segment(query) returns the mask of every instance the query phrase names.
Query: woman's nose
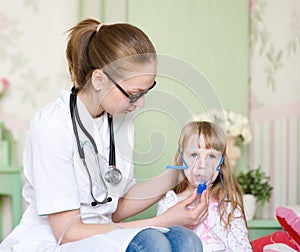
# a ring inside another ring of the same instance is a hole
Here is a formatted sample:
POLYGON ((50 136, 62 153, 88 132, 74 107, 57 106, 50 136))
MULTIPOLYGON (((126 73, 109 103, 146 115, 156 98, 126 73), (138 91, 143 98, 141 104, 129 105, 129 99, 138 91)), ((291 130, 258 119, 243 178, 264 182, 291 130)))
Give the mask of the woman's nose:
POLYGON ((133 104, 134 105, 137 107, 144 107, 145 98, 143 95, 142 97, 135 101, 133 104))

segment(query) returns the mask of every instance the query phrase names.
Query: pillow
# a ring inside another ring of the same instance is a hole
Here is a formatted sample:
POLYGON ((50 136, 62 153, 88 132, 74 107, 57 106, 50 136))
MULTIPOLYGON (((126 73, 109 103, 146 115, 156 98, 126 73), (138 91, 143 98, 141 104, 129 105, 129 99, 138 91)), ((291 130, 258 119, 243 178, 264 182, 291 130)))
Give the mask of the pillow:
POLYGON ((276 244, 272 244, 268 245, 263 248, 263 252, 297 252, 297 251, 282 243, 278 243, 276 244))
POLYGON ((264 248, 267 248, 267 245, 274 244, 284 244, 295 251, 296 251, 297 248, 296 247, 289 237, 287 233, 282 231, 277 231, 269 235, 261 237, 256 239, 251 242, 253 248, 253 252, 259 252, 263 251, 264 248))
POLYGON ((297 216, 300 217, 300 205, 287 205, 289 206, 285 206, 285 207, 290 209, 294 211, 297 216))
POLYGON ((296 214, 292 209, 285 207, 277 207, 276 210, 276 216, 279 222, 282 227, 286 232, 297 248, 298 251, 300 251, 300 217, 296 215, 296 214))

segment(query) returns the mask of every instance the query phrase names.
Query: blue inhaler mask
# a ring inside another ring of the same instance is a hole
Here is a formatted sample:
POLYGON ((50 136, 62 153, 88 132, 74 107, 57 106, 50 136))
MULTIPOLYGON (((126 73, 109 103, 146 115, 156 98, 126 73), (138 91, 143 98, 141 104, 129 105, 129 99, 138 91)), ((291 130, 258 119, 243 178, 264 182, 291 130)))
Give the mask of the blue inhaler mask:
POLYGON ((202 192, 215 181, 220 171, 220 168, 224 161, 224 156, 222 155, 220 156, 220 152, 213 150, 204 150, 199 153, 188 153, 184 156, 180 149, 178 149, 179 154, 183 164, 182 166, 170 166, 170 165, 165 168, 170 169, 182 169, 190 184, 193 186, 197 187, 197 198, 193 205, 197 204, 199 203, 202 192))
POLYGON ((191 185, 196 187, 199 184, 207 183, 208 185, 212 183, 216 178, 220 170, 220 168, 224 161, 224 157, 220 152, 213 149, 202 149, 199 151, 188 151, 183 154, 181 150, 178 147, 178 152, 181 160, 183 164, 175 166, 171 165, 166 166, 167 169, 178 169, 183 170, 186 177, 188 178, 191 185))
MULTIPOLYGON (((198 184, 197 189, 197 196, 195 200, 192 204, 187 207, 190 209, 191 209, 198 205, 200 202, 203 191, 206 190, 207 186, 209 186, 212 185, 220 171, 220 168, 224 161, 224 156, 222 155, 218 165, 215 170, 212 174, 210 173, 211 169, 208 169, 207 174, 207 180, 204 179, 198 184), (208 185, 207 184, 208 182, 208 185)), ((221 177, 222 179, 222 176, 221 177)))

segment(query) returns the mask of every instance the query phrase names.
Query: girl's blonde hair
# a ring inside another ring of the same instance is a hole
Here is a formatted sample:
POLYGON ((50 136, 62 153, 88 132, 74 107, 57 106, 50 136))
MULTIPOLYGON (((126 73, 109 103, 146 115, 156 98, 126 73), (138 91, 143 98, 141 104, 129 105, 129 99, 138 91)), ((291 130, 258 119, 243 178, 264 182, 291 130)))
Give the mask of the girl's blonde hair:
MULTIPOLYGON (((205 147, 207 149, 214 149, 222 153, 224 157, 224 161, 220 168, 220 172, 217 178, 208 189, 209 191, 210 198, 218 202, 219 204, 219 211, 221 219, 224 223, 226 228, 229 226, 234 214, 235 209, 239 209, 242 213, 244 220, 245 218, 241 188, 236 179, 229 162, 226 152, 226 137, 223 130, 217 125, 213 123, 204 121, 191 121, 184 126, 181 132, 178 143, 179 149, 183 154, 189 142, 193 138, 199 139, 199 149, 200 147, 200 136, 204 137, 205 147), (229 213, 227 211, 227 202, 230 202, 232 207, 229 213)), ((173 188, 176 194, 182 192, 187 188, 189 183, 188 180, 184 174, 183 170, 178 170, 178 179, 179 183, 173 188)), ((182 166, 183 162, 179 152, 177 150, 173 162, 175 166, 182 166)))

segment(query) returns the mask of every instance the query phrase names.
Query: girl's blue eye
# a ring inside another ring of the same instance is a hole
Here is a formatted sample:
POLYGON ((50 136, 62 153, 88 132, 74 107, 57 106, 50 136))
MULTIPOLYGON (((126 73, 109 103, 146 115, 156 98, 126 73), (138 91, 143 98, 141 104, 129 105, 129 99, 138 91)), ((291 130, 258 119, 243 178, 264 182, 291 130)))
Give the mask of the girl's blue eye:
POLYGON ((209 156, 210 159, 215 159, 217 157, 215 155, 211 154, 209 156))
POLYGON ((196 153, 192 153, 191 156, 192 157, 194 158, 198 156, 197 155, 196 153))

